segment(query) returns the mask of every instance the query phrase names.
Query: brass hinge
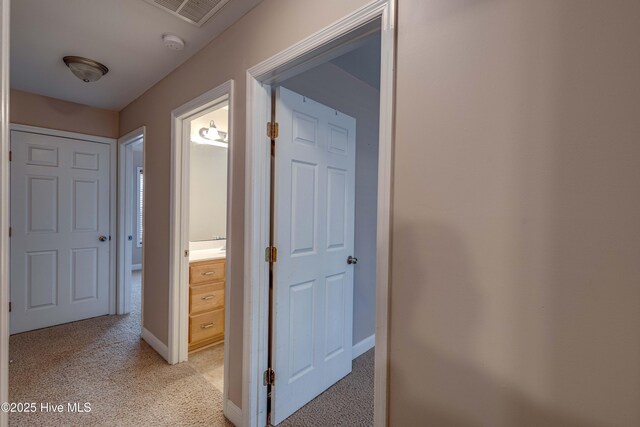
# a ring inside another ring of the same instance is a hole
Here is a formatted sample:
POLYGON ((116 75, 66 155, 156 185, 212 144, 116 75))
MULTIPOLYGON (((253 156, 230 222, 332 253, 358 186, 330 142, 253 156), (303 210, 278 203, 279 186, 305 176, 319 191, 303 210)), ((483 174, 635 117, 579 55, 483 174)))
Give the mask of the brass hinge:
POLYGON ((10 149, 9 154, 9 160, 11 163, 12 159, 12 152, 10 149))
POLYGON ((272 368, 268 368, 264 373, 263 380, 263 382, 265 386, 270 385, 274 385, 275 381, 275 372, 272 368))
POLYGON ((276 122, 268 122, 267 125, 267 136, 272 140, 274 140, 278 138, 279 132, 279 124, 276 122))
POLYGON ((274 246, 270 246, 266 248, 265 253, 265 261, 271 263, 275 263, 277 260, 277 248, 274 246))

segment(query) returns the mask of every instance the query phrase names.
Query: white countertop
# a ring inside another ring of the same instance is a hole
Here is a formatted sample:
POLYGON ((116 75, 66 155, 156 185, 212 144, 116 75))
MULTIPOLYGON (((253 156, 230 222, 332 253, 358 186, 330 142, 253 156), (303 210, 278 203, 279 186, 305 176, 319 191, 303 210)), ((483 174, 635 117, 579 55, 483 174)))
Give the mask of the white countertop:
POLYGON ((190 250, 189 255, 189 261, 192 262, 208 260, 222 259, 226 259, 226 250, 221 250, 219 247, 214 249, 206 249, 190 250))

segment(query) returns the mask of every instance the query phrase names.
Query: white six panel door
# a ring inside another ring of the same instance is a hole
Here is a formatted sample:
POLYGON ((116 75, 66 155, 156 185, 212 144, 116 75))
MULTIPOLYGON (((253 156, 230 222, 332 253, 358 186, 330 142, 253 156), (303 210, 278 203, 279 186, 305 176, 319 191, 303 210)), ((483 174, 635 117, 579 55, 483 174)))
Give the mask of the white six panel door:
POLYGON ((104 144, 17 131, 11 131, 12 158, 11 167, 11 296, 12 308, 10 322, 11 334, 102 315, 109 314, 109 248, 110 146, 104 144), (100 236, 106 236, 106 241, 99 240, 100 236))
POLYGON ((354 251, 355 166, 355 119, 284 88, 277 88, 276 113, 280 134, 276 141, 274 230, 278 259, 274 266, 274 310, 273 361, 276 379, 272 394, 272 424, 278 424, 351 371, 352 363, 353 285, 353 266, 347 264, 347 259, 354 251))

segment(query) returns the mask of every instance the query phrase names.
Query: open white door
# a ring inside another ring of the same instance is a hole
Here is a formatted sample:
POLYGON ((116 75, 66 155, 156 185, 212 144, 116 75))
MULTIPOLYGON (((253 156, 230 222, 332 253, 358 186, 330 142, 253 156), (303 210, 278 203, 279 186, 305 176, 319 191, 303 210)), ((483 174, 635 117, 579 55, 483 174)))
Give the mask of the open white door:
POLYGON ((110 146, 105 144, 18 131, 11 131, 12 156, 11 169, 11 305, 10 333, 17 333, 108 314, 110 299, 110 239, 110 146))
POLYGON ((273 338, 272 350, 275 384, 272 390, 272 424, 278 424, 350 372, 352 367, 353 267, 347 261, 354 249, 355 158, 355 119, 284 88, 277 88, 276 115, 280 133, 276 142, 275 161, 274 243, 278 250, 278 258, 274 266, 273 338))

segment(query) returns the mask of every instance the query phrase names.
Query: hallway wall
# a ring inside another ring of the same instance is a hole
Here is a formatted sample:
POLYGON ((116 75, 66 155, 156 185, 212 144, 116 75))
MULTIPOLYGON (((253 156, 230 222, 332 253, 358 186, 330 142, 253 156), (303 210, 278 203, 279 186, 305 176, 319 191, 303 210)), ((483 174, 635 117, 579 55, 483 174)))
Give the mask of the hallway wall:
POLYGON ((390 358, 390 426, 427 425, 453 427, 595 427, 640 425, 640 168, 640 3, 636 0, 590 1, 558 0, 400 0, 398 4, 397 96, 394 180, 390 358))
POLYGON ((115 138, 119 137, 119 112, 107 110, 70 102, 35 94, 11 89, 10 94, 10 123, 28 125, 58 130, 115 138))

